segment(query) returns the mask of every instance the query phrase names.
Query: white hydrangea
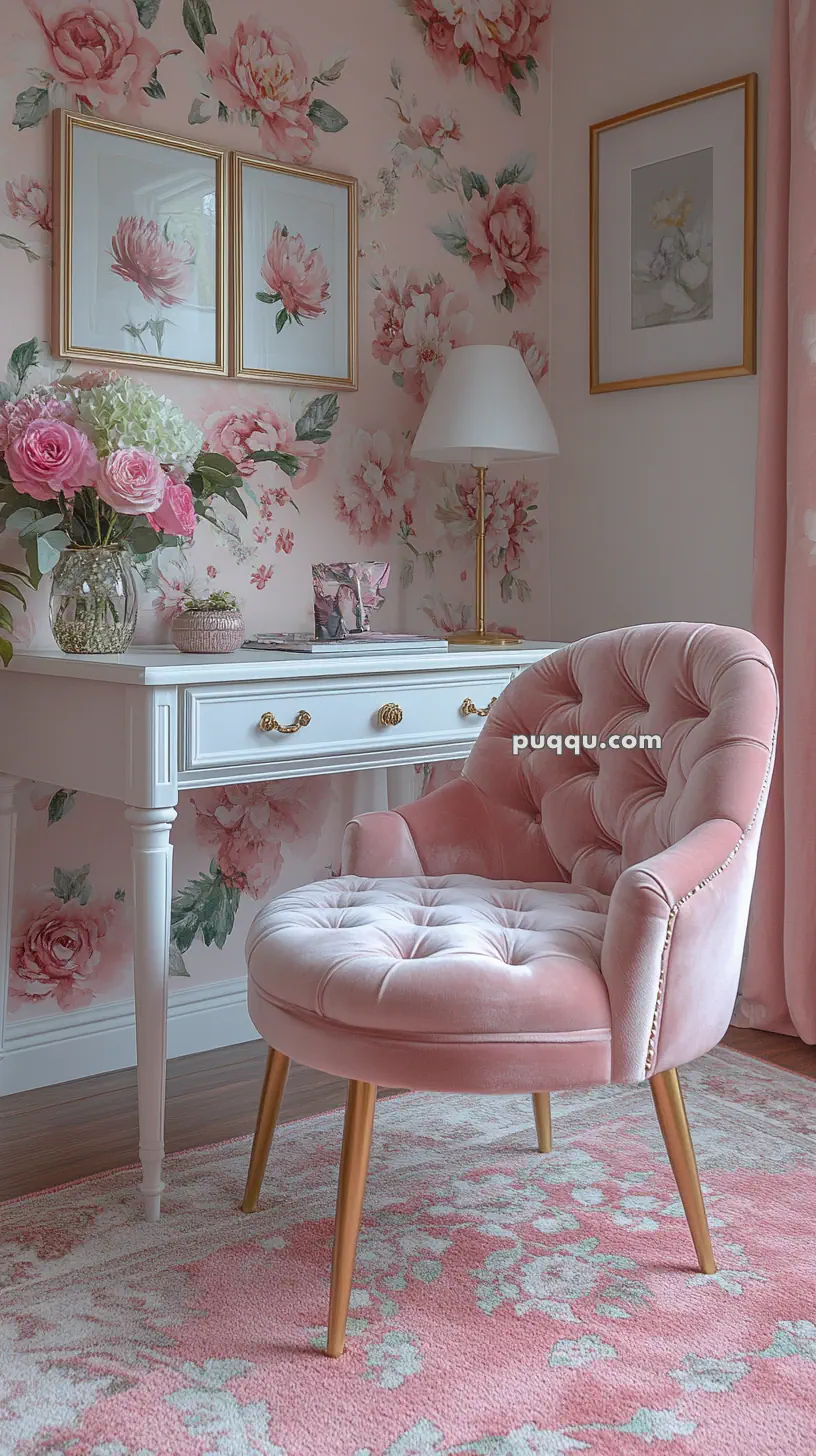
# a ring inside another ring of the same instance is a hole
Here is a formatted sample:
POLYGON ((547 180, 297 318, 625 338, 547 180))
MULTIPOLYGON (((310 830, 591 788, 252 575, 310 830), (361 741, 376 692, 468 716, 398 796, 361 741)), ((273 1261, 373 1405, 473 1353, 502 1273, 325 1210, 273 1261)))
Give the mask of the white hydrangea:
POLYGON ((79 419, 91 435, 100 456, 106 456, 121 448, 138 447, 150 451, 166 466, 177 466, 186 476, 190 473, 203 445, 203 432, 185 418, 182 412, 167 397, 158 395, 146 385, 127 377, 114 377, 93 387, 71 391, 79 419))

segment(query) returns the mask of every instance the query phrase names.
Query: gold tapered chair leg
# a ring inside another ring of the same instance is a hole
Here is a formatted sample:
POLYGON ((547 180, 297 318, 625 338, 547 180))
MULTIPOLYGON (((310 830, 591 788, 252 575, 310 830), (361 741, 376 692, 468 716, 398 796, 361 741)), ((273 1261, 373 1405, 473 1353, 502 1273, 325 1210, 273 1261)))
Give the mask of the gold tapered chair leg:
POLYGON ((706 1212, 699 1180, 699 1176, 678 1074, 676 1068, 655 1075, 649 1081, 660 1127, 696 1251, 700 1271, 705 1274, 717 1273, 712 1249, 706 1212))
POLYGON ((332 1265, 327 1348, 327 1354, 335 1359, 343 1353, 347 1318, 369 1158, 376 1098, 376 1085, 350 1080, 348 1087, 338 1186, 332 1265))
POLYGON ((532 1094, 532 1098, 539 1153, 548 1153, 552 1152, 552 1129, 550 1096, 549 1092, 537 1092, 532 1094))
POLYGON ((256 1210, 285 1087, 291 1059, 270 1047, 268 1055, 260 1103, 258 1112, 242 1209, 245 1214, 256 1210))

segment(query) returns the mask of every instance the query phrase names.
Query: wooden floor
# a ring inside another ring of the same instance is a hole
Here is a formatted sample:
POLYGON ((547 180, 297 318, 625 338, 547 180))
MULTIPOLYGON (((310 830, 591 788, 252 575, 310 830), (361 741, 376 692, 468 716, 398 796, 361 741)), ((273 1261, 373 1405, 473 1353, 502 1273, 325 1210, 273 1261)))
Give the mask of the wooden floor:
MULTIPOLYGON (((137 1144, 136 1069, 129 1069, 0 1099, 0 1201, 135 1162, 137 1144)), ((170 1153, 247 1134, 253 1129, 266 1052, 264 1044, 258 1041, 177 1059, 168 1064, 166 1148, 170 1153)), ((816 1049, 793 1038, 731 1027, 725 1045, 816 1079, 816 1049)), ((341 1106, 345 1097, 345 1082, 297 1065, 291 1070, 281 1116, 283 1122, 341 1106)))

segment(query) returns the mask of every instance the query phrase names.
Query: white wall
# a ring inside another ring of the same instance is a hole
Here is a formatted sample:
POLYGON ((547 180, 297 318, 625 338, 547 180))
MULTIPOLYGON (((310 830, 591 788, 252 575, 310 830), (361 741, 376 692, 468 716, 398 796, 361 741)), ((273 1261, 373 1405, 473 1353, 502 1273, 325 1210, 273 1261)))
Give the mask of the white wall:
POLYGON ((751 70, 760 77, 760 137, 764 130, 773 0, 556 0, 553 18, 553 97, 551 406, 562 452, 550 475, 552 631, 556 640, 633 622, 682 619, 749 625, 758 386, 753 377, 590 396, 588 386, 588 127, 613 115, 751 70))

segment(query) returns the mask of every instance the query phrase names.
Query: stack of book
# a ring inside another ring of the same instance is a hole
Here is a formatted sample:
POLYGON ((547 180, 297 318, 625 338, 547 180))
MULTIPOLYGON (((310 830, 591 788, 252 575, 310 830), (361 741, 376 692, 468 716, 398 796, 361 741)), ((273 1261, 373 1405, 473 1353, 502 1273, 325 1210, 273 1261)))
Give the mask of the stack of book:
POLYGON ((417 635, 366 632, 333 639, 315 639, 307 634, 287 633, 276 634, 262 633, 246 640, 243 645, 247 649, 290 652, 329 656, 341 652, 351 653, 356 652, 446 652, 448 647, 447 639, 417 635))

